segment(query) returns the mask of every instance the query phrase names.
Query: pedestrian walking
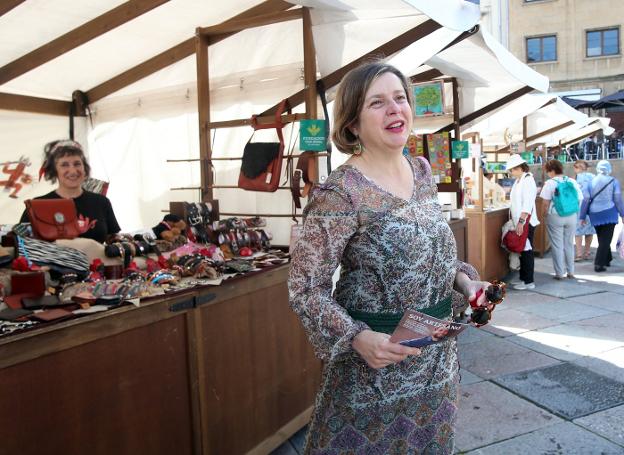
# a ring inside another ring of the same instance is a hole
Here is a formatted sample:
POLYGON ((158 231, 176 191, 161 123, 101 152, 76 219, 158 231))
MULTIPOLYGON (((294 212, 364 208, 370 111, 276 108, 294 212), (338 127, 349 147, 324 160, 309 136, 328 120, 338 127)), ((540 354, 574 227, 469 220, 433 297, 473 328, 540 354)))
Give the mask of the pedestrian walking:
POLYGON ((624 221, 624 205, 622 199, 620 182, 611 176, 612 168, 610 163, 606 160, 601 160, 597 165, 597 174, 592 180, 588 190, 583 193, 584 197, 580 217, 582 221, 588 213, 591 223, 597 232, 598 246, 594 262, 594 269, 597 273, 606 271, 613 258, 610 246, 615 227, 618 222, 618 214, 624 221))
POLYGON ((579 209, 583 196, 581 189, 575 180, 563 175, 563 166, 559 160, 549 160, 544 166, 549 179, 544 184, 539 196, 544 200, 542 218, 544 220, 551 245, 551 253, 555 274, 554 278, 560 280, 566 278, 574 278, 574 254, 575 250, 574 241, 579 209))
MULTIPOLYGON (((591 244, 596 231, 587 215, 584 219, 585 223, 581 223, 581 212, 579 209, 578 219, 575 236, 576 253, 575 254, 575 261, 587 260, 590 259, 591 253, 591 244)), ((584 160, 577 160, 573 165, 576 176, 576 180, 582 192, 586 192, 591 184, 594 174, 588 171, 589 164, 584 160)))

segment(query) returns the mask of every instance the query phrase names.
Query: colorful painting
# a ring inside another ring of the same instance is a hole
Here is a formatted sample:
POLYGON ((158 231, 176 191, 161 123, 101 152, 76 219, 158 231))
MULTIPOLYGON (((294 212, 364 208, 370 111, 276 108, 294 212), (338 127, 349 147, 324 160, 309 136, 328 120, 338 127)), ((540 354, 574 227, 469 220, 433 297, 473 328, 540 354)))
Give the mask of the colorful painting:
POLYGON ((425 83, 412 85, 412 90, 414 101, 414 114, 418 117, 426 117, 442 115, 444 114, 443 82, 429 82, 425 83))
POLYGON ((452 173, 450 155, 450 141, 448 132, 444 132, 437 134, 430 134, 426 135, 430 161, 433 177, 436 183, 452 183, 452 173))
POLYGON ((410 134, 404 149, 404 154, 414 157, 420 156, 424 156, 424 151, 423 136, 421 135, 410 134))

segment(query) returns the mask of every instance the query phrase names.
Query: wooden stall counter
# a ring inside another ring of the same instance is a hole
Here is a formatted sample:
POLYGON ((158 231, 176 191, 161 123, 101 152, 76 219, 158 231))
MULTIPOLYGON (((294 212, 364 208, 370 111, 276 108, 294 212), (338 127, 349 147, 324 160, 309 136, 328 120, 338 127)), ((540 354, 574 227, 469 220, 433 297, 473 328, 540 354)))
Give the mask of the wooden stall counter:
POLYGON ((488 211, 472 210, 466 210, 466 215, 468 222, 468 258, 467 262, 474 266, 479 273, 482 280, 489 281, 496 279, 502 279, 509 271, 508 253, 500 246, 501 242, 502 227, 509 218, 509 210, 507 207, 488 211))
MULTIPOLYGON (((542 258, 546 252, 550 249, 550 244, 546 229, 546 226, 541 216, 538 217, 540 223, 535 230, 534 237, 533 248, 536 255, 542 258)), ((550 203, 537 196, 536 201, 536 210, 538 214, 541 214, 543 209, 544 204, 550 203)))
POLYGON ((448 223, 452 231, 456 241, 457 251, 457 258, 465 263, 467 261, 468 253, 467 249, 468 245, 468 228, 467 230, 468 223, 466 218, 462 219, 451 219, 448 223))
POLYGON ((126 454, 223 454, 268 453, 307 423, 320 381, 321 363, 314 355, 299 321, 288 305, 287 280, 289 265, 227 281, 219 287, 207 287, 152 299, 138 308, 126 306, 106 312, 60 323, 0 339, 0 429, 1 453, 26 455, 59 454, 121 455, 126 454))

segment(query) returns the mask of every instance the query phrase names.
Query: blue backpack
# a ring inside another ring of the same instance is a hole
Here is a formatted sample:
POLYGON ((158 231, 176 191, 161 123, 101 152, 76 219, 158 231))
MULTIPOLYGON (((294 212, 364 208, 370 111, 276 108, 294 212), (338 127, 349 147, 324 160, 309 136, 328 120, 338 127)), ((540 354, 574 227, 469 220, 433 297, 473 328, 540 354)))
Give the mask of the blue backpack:
POLYGON ((579 210, 579 203, 577 190, 572 181, 566 176, 564 176, 563 180, 559 180, 553 196, 553 202, 556 212, 561 216, 568 216, 578 212, 579 210))

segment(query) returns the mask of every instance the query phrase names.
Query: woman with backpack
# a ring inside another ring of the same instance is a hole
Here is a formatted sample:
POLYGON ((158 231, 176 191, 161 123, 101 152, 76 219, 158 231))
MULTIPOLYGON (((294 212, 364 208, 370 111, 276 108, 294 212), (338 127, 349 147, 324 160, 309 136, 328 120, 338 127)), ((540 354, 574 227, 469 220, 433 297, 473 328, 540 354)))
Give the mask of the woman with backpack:
POLYGON ((550 160, 545 165, 545 170, 549 178, 543 185, 540 196, 545 202, 542 217, 546 222, 547 231, 550 239, 553 264, 555 272, 554 279, 574 278, 574 269, 575 247, 574 240, 580 203, 583 199, 582 191, 575 180, 563 175, 563 165, 557 160, 550 160))
POLYGON ((582 221, 588 214, 592 224, 595 228, 598 240, 598 247, 594 262, 594 271, 599 272, 604 272, 613 258, 610 246, 615 227, 618 222, 618 214, 624 221, 624 207, 621 194, 621 186, 617 179, 611 176, 612 168, 610 162, 601 159, 597 165, 597 174, 593 179, 587 190, 582 191, 584 198, 581 209, 580 217, 582 221))

